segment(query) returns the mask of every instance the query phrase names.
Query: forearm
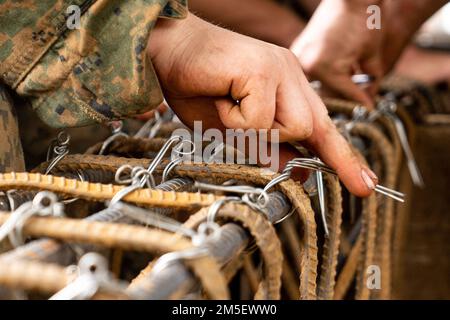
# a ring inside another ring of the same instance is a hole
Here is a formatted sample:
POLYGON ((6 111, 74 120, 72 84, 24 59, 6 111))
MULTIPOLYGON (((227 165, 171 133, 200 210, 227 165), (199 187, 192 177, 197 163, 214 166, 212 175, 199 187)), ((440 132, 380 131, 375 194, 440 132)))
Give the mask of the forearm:
POLYGON ((231 29, 240 33, 273 43, 281 46, 288 47, 304 27, 304 23, 295 13, 284 7, 279 5, 272 0, 190 0, 190 10, 209 21, 231 29))

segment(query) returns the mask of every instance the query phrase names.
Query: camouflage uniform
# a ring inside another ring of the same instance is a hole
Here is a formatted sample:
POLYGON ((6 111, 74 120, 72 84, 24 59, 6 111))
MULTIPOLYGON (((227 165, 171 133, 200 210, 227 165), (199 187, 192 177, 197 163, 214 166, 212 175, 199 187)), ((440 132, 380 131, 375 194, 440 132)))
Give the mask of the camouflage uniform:
POLYGON ((19 133, 17 119, 15 111, 13 107, 11 98, 5 86, 0 84, 0 158, 0 172, 11 171, 24 171, 24 162, 22 152, 21 142, 19 137, 19 133))
MULTIPOLYGON (((0 80, 20 95, 29 99, 34 110, 45 123, 53 127, 66 127, 83 126, 123 118, 142 113, 158 106, 162 101, 162 94, 152 64, 146 52, 148 37, 158 17, 173 18, 184 18, 187 14, 187 0, 135 0, 131 1, 115 0, 0 0, 0 80), (69 30, 67 24, 67 8, 72 5, 76 5, 82 10, 80 29, 69 30)), ((19 151, 11 148, 21 148, 17 136, 17 126, 13 116, 14 111, 7 102, 1 102, 1 112, 9 115, 0 117, 0 160, 0 170, 15 169, 8 165, 6 155, 17 156, 19 151)), ((4 101, 8 100, 5 92, 4 101)))

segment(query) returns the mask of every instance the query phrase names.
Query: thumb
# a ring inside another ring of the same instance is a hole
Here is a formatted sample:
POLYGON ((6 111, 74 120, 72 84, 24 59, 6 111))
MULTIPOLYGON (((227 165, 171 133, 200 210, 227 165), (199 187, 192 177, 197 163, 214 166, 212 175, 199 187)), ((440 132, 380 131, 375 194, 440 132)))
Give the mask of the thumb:
POLYGON ((276 90, 274 89, 259 87, 242 96, 236 96, 235 99, 241 101, 238 103, 232 99, 217 99, 215 103, 219 117, 225 127, 233 129, 269 129, 272 127, 275 116, 275 109, 276 101, 275 96, 276 90))
POLYGON ((342 135, 337 130, 331 122, 330 128, 313 133, 313 137, 306 142, 309 148, 315 151, 320 158, 332 168, 336 171, 340 179, 349 191, 356 196, 365 197, 370 195, 378 182, 377 176, 366 166, 361 162, 353 151, 348 143, 342 135))

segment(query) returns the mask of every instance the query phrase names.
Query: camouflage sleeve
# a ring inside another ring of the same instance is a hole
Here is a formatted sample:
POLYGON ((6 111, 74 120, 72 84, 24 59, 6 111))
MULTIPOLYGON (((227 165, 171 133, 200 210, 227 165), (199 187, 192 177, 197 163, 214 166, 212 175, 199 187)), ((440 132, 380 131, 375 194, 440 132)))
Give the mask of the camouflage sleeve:
POLYGON ((149 34, 159 17, 168 18, 184 18, 187 14, 187 0, 135 0, 131 1, 115 0, 0 0, 0 72, 1 80, 15 90, 18 94, 29 98, 34 109, 43 121, 54 127, 80 126, 123 118, 142 113, 155 107, 161 103, 163 98, 152 64, 146 52, 149 34), (74 7, 79 9, 81 17, 76 25, 76 11, 71 11, 74 7), (73 21, 74 29, 67 23, 73 21))
POLYGON ((0 173, 12 171, 20 172, 25 170, 24 160, 15 110, 10 97, 5 86, 0 83, 0 173))

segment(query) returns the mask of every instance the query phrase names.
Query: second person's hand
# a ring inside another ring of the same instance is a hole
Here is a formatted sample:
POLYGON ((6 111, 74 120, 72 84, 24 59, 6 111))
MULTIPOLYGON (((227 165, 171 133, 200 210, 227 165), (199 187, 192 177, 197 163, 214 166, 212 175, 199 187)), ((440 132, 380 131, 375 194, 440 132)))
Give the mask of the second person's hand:
POLYGON ((376 29, 372 30, 368 28, 367 23, 368 16, 367 9, 369 5, 378 3, 381 7, 382 1, 354 0, 323 0, 305 29, 292 45, 291 50, 298 56, 303 68, 311 80, 320 80, 327 90, 346 98, 360 102, 370 108, 373 107, 373 98, 377 90, 377 81, 382 75, 382 59, 381 55, 382 37, 382 31, 376 29), (362 72, 375 77, 375 81, 367 92, 352 82, 351 75, 362 72))

